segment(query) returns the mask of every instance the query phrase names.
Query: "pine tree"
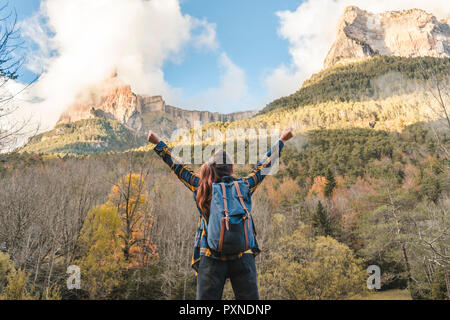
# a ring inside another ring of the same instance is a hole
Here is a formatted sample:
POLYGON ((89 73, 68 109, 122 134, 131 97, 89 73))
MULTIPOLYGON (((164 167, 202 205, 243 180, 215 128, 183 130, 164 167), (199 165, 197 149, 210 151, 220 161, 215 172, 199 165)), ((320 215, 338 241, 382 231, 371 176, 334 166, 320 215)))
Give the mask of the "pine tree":
POLYGON ((331 220, 328 214, 323 206, 321 201, 319 201, 314 215, 313 218, 313 227, 315 228, 317 235, 326 236, 327 236, 331 235, 332 231, 331 224, 331 220))
POLYGON ((333 172, 329 169, 327 170, 326 179, 326 183, 324 191, 324 195, 328 198, 330 198, 332 195, 333 191, 336 186, 336 181, 334 177, 333 172))

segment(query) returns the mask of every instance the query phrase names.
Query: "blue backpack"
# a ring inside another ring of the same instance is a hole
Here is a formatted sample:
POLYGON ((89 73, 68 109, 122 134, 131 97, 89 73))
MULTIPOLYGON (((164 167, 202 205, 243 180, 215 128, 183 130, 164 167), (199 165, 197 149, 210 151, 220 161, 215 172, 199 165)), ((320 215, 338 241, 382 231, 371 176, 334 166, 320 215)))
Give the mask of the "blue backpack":
POLYGON ((213 183, 212 188, 212 195, 207 230, 207 241, 209 248, 224 255, 238 254, 247 250, 255 247, 256 242, 253 221, 250 213, 251 209, 251 198, 248 186, 244 181, 240 180, 227 183, 213 183))

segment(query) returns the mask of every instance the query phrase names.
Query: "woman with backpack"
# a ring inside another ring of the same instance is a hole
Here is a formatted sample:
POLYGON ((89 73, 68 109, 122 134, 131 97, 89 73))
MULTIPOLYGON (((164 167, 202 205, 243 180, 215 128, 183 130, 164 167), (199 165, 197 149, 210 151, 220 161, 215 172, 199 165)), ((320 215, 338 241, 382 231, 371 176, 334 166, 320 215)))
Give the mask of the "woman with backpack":
POLYGON ((233 177, 234 167, 231 159, 225 151, 221 150, 215 153, 210 160, 202 165, 199 174, 193 172, 172 155, 166 144, 154 133, 150 131, 148 137, 149 142, 156 145, 154 150, 178 177, 193 193, 200 215, 200 219, 196 233, 192 266, 198 275, 197 282, 197 300, 221 300, 226 279, 230 278, 236 300, 255 300, 259 299, 255 261, 255 256, 260 252, 256 239, 256 233, 251 215, 251 196, 265 177, 264 172, 270 169, 274 159, 279 156, 285 142, 292 138, 292 128, 284 130, 278 141, 266 154, 248 176, 238 179, 233 177))

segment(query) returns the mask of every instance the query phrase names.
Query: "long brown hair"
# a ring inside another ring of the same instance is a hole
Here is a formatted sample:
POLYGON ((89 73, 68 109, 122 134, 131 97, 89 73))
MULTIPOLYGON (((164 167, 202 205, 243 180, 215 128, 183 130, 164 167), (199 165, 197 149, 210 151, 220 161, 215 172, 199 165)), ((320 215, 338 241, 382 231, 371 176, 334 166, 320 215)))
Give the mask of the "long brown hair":
POLYGON ((200 182, 199 186, 197 190, 196 198, 196 202, 201 211, 205 213, 209 212, 212 193, 212 184, 215 182, 219 182, 225 176, 231 176, 233 169, 233 165, 231 159, 228 155, 224 150, 220 150, 212 156, 210 160, 202 165, 200 171, 200 182))

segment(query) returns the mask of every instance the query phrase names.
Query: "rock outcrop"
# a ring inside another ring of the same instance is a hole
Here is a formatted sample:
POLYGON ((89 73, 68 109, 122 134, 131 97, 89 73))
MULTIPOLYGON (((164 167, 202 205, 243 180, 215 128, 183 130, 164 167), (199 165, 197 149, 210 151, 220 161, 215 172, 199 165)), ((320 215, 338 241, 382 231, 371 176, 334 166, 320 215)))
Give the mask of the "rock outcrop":
POLYGON ((362 10, 355 6, 347 7, 339 24, 337 37, 325 60, 324 67, 328 68, 339 62, 344 63, 378 55, 383 55, 407 57, 427 56, 436 57, 450 57, 450 32, 449 21, 438 21, 436 17, 420 9, 414 9, 403 11, 393 11, 375 14, 362 10))
POLYGON ((102 117, 108 119, 113 119, 118 121, 130 129, 141 134, 145 134, 150 128, 168 137, 173 130, 191 128, 197 123, 205 124, 218 121, 223 122, 241 120, 252 116, 257 113, 254 111, 248 111, 226 114, 206 111, 186 110, 172 106, 166 104, 161 96, 148 96, 138 95, 132 92, 131 87, 122 85, 111 89, 99 96, 98 94, 88 94, 89 98, 81 99, 82 102, 75 103, 66 110, 60 117, 58 124, 71 122, 94 117, 102 117))

